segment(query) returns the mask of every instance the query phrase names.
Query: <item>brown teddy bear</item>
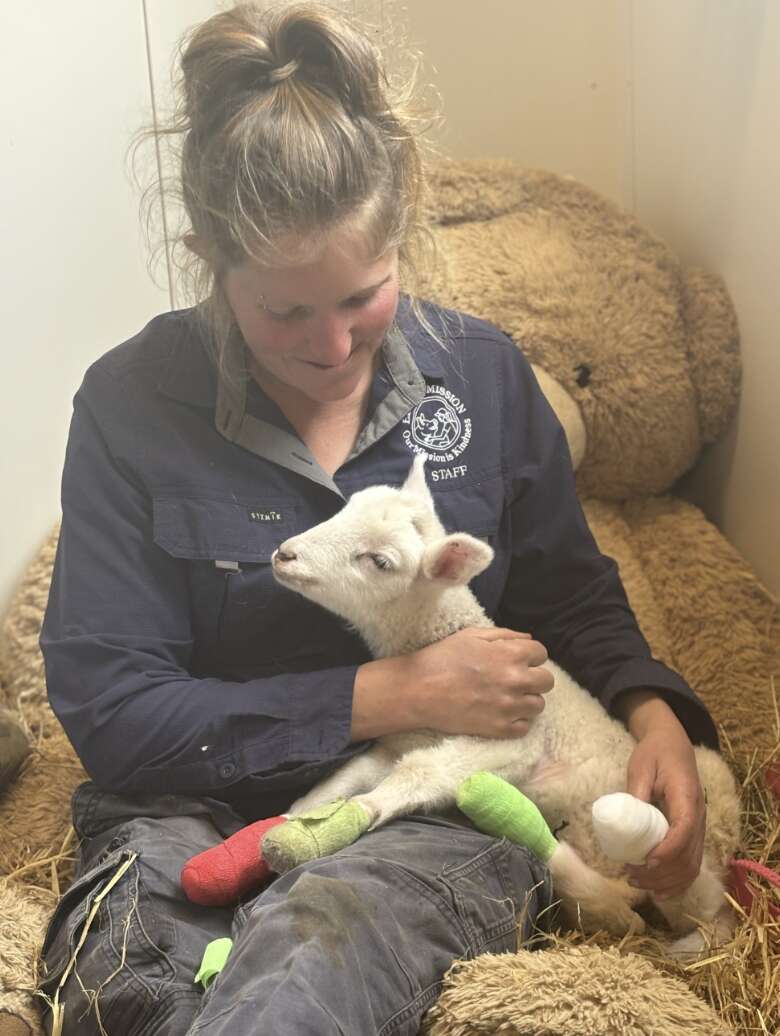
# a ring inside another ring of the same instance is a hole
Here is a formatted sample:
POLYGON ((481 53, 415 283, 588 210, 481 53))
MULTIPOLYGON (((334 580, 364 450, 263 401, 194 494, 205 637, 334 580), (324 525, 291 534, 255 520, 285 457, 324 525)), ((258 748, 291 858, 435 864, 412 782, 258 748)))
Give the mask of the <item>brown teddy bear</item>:
POLYGON ((497 160, 442 161, 433 168, 431 214, 441 261, 430 291, 437 302, 489 319, 514 339, 531 361, 542 387, 567 432, 581 499, 600 548, 617 559, 634 610, 655 654, 685 676, 735 743, 746 750, 771 744, 767 677, 772 668, 766 631, 776 622, 776 605, 742 560, 697 509, 674 497, 662 497, 696 461, 703 447, 718 440, 736 411, 741 373, 736 315, 721 278, 701 270, 684 268, 667 247, 618 207, 575 180, 497 160), (745 617, 745 628, 735 637, 734 612, 745 617), (760 683, 759 700, 748 688, 760 683))
MULTIPOLYGON (((736 322, 727 293, 716 276, 683 269, 668 249, 617 208, 575 181, 497 161, 443 162, 433 169, 431 215, 443 262, 429 293, 440 302, 491 320, 514 338, 535 365, 539 379, 567 430, 586 513, 602 549, 618 561, 628 595, 655 654, 684 674, 731 739, 745 751, 768 742, 761 709, 768 708, 766 679, 774 663, 771 631, 779 629, 776 605, 737 553, 694 507, 672 497, 661 497, 725 427, 736 405, 740 371, 736 322)), ((34 753, 14 785, 0 799, 0 828, 13 848, 0 873, 24 872, 0 881, 22 906, 23 919, 0 931, 0 974, 15 974, 14 990, 0 988, 0 1036, 41 1032, 30 995, 35 987, 33 962, 45 928, 40 897, 53 903, 71 872, 68 858, 69 794, 85 775, 46 703, 37 640, 56 541, 53 536, 31 569, 6 622, 3 661, 10 703, 21 701, 34 736, 34 753)), ((564 958, 562 949, 546 951, 545 967, 570 976, 564 1014, 545 1018, 549 1032, 598 1032, 602 1029, 574 1028, 578 997, 604 997, 621 1023, 607 1032, 679 1031, 709 1033, 729 1031, 692 992, 633 956, 625 963, 653 987, 636 1011, 614 990, 615 952, 595 950, 564 958)), ((500 1000, 499 991, 533 979, 529 953, 482 961, 479 970, 455 968, 429 1021, 432 1034, 536 1030, 531 1002, 500 1000)))
POLYGON ((737 326, 734 311, 721 279, 700 270, 685 270, 665 246, 614 205, 576 181, 547 172, 522 170, 509 161, 444 162, 434 167, 432 217, 444 261, 432 287, 435 300, 494 322, 520 345, 529 359, 555 380, 571 402, 560 416, 568 428, 575 410, 572 451, 579 463, 578 484, 582 496, 615 501, 665 491, 695 462, 703 445, 718 439, 736 408, 740 376, 737 326))

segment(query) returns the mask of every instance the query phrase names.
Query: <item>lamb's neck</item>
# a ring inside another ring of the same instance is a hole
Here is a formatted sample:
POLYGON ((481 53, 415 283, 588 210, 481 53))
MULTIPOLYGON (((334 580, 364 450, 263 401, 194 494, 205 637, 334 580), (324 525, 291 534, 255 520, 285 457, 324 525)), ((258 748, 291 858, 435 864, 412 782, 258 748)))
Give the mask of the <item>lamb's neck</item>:
POLYGON ((411 653, 466 627, 489 627, 494 625, 469 589, 463 585, 419 597, 413 602, 405 599, 383 608, 380 615, 363 617, 356 628, 366 641, 374 657, 378 658, 411 653))

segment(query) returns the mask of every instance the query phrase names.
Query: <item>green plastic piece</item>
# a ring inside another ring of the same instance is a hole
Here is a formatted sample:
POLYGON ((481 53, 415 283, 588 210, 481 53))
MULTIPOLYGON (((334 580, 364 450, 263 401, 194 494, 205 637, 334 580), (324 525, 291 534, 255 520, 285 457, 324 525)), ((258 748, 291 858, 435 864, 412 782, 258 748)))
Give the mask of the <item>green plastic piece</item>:
POLYGON ((264 836, 262 847, 263 856, 271 869, 281 874, 304 862, 329 855, 351 844, 370 827, 371 820, 366 810, 354 801, 341 799, 302 813, 271 829, 264 836))
POLYGON ((497 837, 505 837, 516 843, 530 848, 542 861, 547 862, 556 850, 558 844, 538 808, 524 794, 501 778, 488 772, 479 772, 464 780, 457 792, 457 805, 473 822, 479 830, 497 837))
POLYGON ((201 982, 205 990, 224 967, 232 949, 233 945, 232 939, 225 937, 211 941, 205 948, 200 967, 194 981, 201 982))

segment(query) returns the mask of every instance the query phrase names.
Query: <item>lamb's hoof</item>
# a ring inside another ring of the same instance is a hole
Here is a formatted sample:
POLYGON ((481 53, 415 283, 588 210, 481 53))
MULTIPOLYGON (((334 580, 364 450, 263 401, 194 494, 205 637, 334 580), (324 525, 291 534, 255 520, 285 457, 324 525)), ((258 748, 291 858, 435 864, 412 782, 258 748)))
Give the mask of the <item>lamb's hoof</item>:
POLYGON ((706 940, 701 930, 697 928, 692 932, 673 941, 665 947, 668 955, 681 963, 690 962, 700 957, 708 945, 706 940))
POLYGON ((614 935, 640 935, 644 933, 646 928, 646 924, 644 920, 638 913, 631 909, 626 905, 624 909, 616 911, 614 915, 606 918, 606 928, 614 935))
POLYGON ((646 927, 644 919, 626 904, 615 905, 609 912, 604 912, 603 907, 592 913, 586 913, 581 910, 579 920, 584 931, 590 934, 600 931, 606 931, 615 937, 621 937, 629 934, 634 935, 640 935, 644 933, 646 927))
POLYGON ((262 844, 263 857, 273 871, 282 874, 307 861, 329 855, 351 844, 370 827, 371 820, 365 809, 354 801, 338 800, 296 816, 270 830, 265 834, 262 844))

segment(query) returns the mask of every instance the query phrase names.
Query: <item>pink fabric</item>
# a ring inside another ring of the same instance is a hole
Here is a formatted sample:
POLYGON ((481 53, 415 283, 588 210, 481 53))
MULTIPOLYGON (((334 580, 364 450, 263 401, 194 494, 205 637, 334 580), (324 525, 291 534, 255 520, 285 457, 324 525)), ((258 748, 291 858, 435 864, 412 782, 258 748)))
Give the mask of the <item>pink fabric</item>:
MULTIPOLYGON (((748 914, 756 895, 754 887, 748 878, 755 874, 780 890, 780 874, 766 866, 755 861, 744 859, 733 859, 730 864, 732 889, 735 900, 748 914)), ((780 918, 780 907, 769 903, 769 910, 774 917, 780 918)))

